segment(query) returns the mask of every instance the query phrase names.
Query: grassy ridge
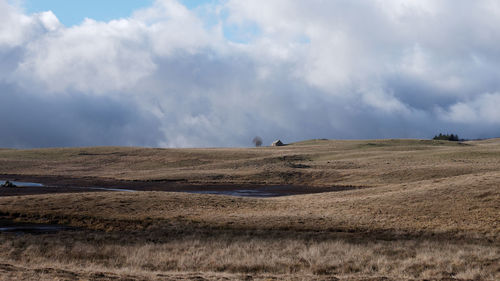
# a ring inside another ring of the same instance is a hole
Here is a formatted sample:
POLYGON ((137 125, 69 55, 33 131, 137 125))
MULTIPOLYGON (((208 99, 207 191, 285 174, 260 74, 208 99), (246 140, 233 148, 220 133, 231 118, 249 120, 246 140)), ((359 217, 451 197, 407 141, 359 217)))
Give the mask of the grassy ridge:
POLYGON ((40 149, 30 150, 0 150, 0 174, 43 175, 54 175, 74 177, 96 177, 126 180, 183 180, 200 183, 230 183, 293 184, 313 186, 326 186, 334 184, 376 186, 391 183, 399 183, 492 171, 497 171, 500 165, 497 160, 500 153, 500 146, 494 141, 470 142, 464 145, 455 142, 414 140, 329 141, 323 140, 314 140, 293 144, 285 147, 269 148, 165 149, 110 147, 40 149))

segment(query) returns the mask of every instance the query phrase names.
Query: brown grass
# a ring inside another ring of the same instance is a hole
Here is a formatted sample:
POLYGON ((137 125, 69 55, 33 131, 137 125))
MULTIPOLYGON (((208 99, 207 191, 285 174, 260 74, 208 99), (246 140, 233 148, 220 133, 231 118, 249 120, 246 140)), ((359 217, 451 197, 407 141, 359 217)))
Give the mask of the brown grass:
POLYGON ((396 279, 456 278, 471 279, 497 279, 499 250, 486 246, 466 244, 442 243, 426 241, 361 241, 356 243, 342 239, 318 241, 297 238, 271 239, 260 236, 246 235, 242 236, 226 235, 201 239, 198 235, 176 238, 166 242, 123 243, 123 238, 100 236, 87 233, 84 238, 60 234, 57 240, 42 236, 24 236, 15 240, 3 238, 0 242, 0 248, 4 261, 19 265, 27 266, 35 264, 40 267, 52 267, 70 269, 77 271, 82 269, 105 272, 128 272, 140 276, 148 276, 152 279, 155 274, 173 272, 215 272, 255 276, 269 274, 276 276, 314 276, 319 277, 334 276, 346 278, 351 277, 361 278, 366 277, 383 276, 396 279))
POLYGON ((441 179, 453 176, 494 171, 498 171, 500 151, 499 140, 471 142, 461 145, 455 142, 414 140, 331 141, 317 140, 298 143, 283 147, 195 149, 158 149, 123 147, 64 148, 25 150, 0 149, 0 174, 35 175, 53 175, 75 177, 96 177, 129 180, 184 180, 201 183, 254 183, 281 184, 286 183, 313 186, 328 186, 334 184, 379 186, 389 183, 398 183, 429 179, 441 179))
MULTIPOLYGON (((346 191, 264 199, 162 192, 54 194, 0 198, 0 212, 4 217, 30 222, 58 223, 80 227, 79 231, 49 235, 30 235, 16 236, 0 234, 0 261, 20 267, 8 273, 23 278, 36 271, 33 264, 43 268, 52 268, 76 274, 79 278, 93 279, 92 274, 102 273, 135 279, 196 279, 197 274, 208 279, 270 278, 304 280, 336 277, 351 280, 384 277, 396 280, 409 279, 458 279, 500 280, 500 140, 477 141, 464 144, 445 142, 408 140, 352 141, 323 141, 317 140, 276 148, 228 149, 185 149, 94 148, 28 150, 0 150, 0 173, 22 175, 48 175, 80 178, 86 176, 126 180, 184 179, 188 182, 306 184, 311 186, 354 185, 367 188, 346 191)), ((51 271, 48 279, 60 275, 51 271)))

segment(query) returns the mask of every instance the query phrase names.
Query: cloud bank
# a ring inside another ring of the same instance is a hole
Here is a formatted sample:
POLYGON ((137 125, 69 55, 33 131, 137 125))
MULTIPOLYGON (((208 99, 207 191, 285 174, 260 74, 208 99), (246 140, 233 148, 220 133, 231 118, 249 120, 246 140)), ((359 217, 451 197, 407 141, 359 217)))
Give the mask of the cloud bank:
POLYGON ((474 138, 500 136, 500 50, 500 4, 493 0, 466 1, 388 0, 371 1, 353 0, 320 1, 280 0, 227 1, 211 2, 190 11, 176 0, 157 0, 152 7, 137 11, 131 17, 104 22, 87 19, 80 25, 69 27, 63 26, 51 11, 31 15, 6 0, 0 2, 0 147, 30 147, 108 145, 128 145, 174 147, 211 146, 252 146, 251 140, 258 134, 267 144, 279 137, 287 142, 313 138, 428 138, 440 132, 456 133, 463 137, 474 138))

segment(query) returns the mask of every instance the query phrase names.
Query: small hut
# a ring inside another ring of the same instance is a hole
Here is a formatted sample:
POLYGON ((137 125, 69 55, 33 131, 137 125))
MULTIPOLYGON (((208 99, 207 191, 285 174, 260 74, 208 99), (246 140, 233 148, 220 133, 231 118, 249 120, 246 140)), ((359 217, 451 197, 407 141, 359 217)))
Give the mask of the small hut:
POLYGON ((279 146, 284 146, 284 143, 280 140, 279 139, 275 141, 270 145, 274 147, 279 146))

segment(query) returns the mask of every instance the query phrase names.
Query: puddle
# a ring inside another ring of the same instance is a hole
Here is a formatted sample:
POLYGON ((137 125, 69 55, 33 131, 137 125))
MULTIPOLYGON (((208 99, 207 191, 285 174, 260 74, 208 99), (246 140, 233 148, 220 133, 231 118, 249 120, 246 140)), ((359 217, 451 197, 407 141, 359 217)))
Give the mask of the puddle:
MULTIPOLYGON (((126 192, 138 192, 137 190, 125 189, 118 188, 114 188, 96 187, 81 187, 84 189, 100 190, 109 191, 126 192)), ((79 187, 74 187, 77 188, 79 187)))
POLYGON ((201 194, 209 194, 224 195, 244 197, 261 197, 259 198, 299 195, 319 193, 328 192, 335 192, 354 189, 354 187, 348 186, 336 186, 320 188, 310 188, 298 186, 278 185, 273 186, 260 186, 253 189, 241 189, 219 188, 215 188, 205 187, 208 189, 200 190, 178 190, 178 192, 183 192, 201 194))
MULTIPOLYGON (((40 183, 28 182, 12 181, 8 181, 19 187, 43 187, 44 185, 40 183)), ((5 183, 6 181, 0 180, 0 185, 6 184, 5 183)))
POLYGON ((184 191, 188 193, 204 194, 208 194, 227 195, 233 196, 250 197, 270 197, 285 196, 289 194, 277 193, 272 193, 267 191, 255 190, 234 190, 222 191, 209 190, 205 191, 184 191))
POLYGON ((14 233, 18 234, 39 233, 54 233, 65 230, 72 230, 76 228, 61 225, 41 224, 20 223, 9 220, 0 220, 0 233, 14 233))
MULTIPOLYGON (((56 193, 81 191, 86 192, 94 190, 118 192, 162 191, 167 192, 179 192, 199 194, 205 194, 222 195, 244 197, 254 197, 261 198, 286 196, 327 192, 341 191, 354 189, 357 187, 349 186, 336 186, 320 188, 310 188, 298 186, 281 185, 271 186, 256 186, 254 190, 252 186, 239 186, 239 190, 237 186, 190 186, 168 187, 152 187, 147 185, 143 186, 139 185, 131 189, 112 187, 92 186, 88 187, 70 186, 45 186, 44 184, 32 182, 12 181, 16 186, 25 188, 0 188, 0 196, 35 194, 56 193)), ((0 185, 6 181, 0 180, 0 185)), ((6 231, 1 228, 0 231, 6 231)))
POLYGON ((9 227, 0 227, 0 232, 11 232, 32 233, 42 233, 59 232, 57 231, 72 229, 68 227, 58 226, 11 226, 9 227))
MULTIPOLYGON (((137 192, 137 190, 126 189, 116 188, 95 187, 68 187, 66 188, 79 189, 85 189, 98 190, 109 191, 128 192, 137 192)), ((17 187, 44 187, 44 184, 32 182, 12 181, 8 181, 13 184, 17 187)), ((6 180, 0 180, 0 185, 1 185, 5 184, 6 180)))

